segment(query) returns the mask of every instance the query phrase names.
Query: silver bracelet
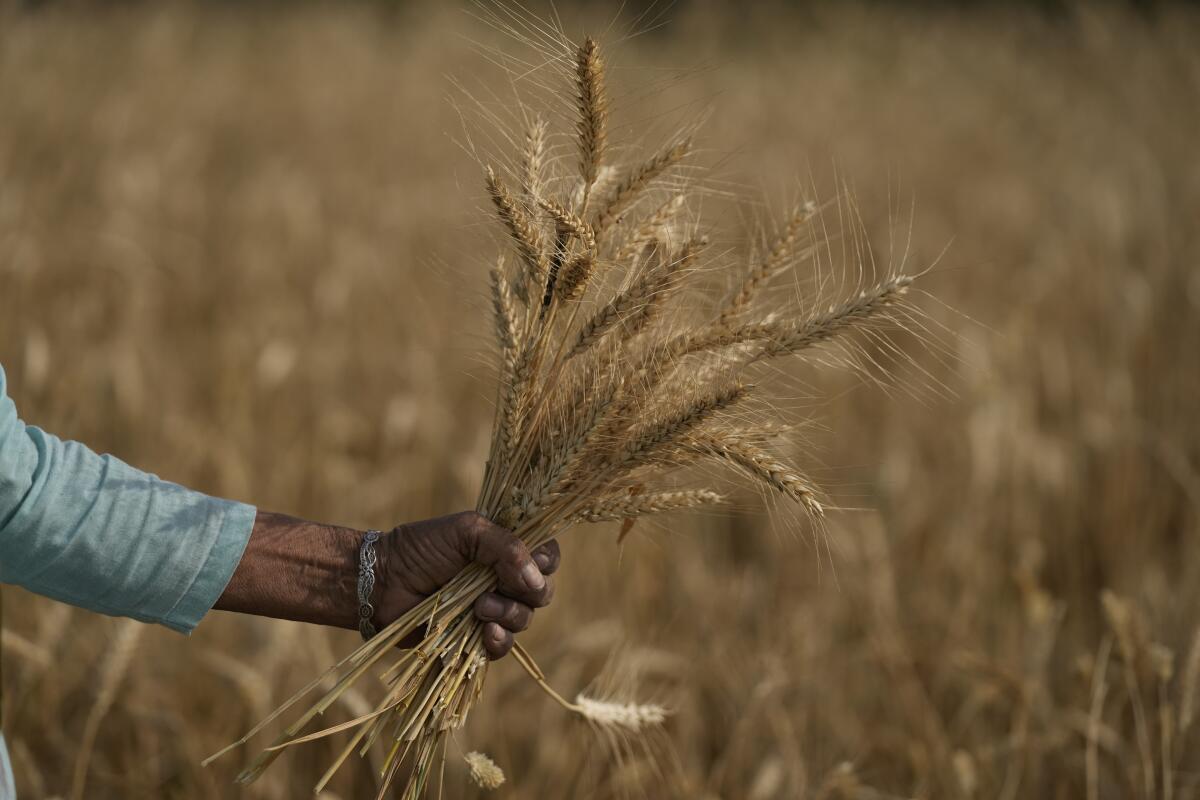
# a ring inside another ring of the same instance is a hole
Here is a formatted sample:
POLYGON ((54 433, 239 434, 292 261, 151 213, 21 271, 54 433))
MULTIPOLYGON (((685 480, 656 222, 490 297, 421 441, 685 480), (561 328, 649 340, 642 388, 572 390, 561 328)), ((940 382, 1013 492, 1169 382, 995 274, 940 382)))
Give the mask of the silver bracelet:
POLYGON ((375 609, 371 602, 371 597, 376 580, 375 571, 377 560, 375 546, 382 534, 377 530, 367 530, 359 551, 359 569, 357 586, 359 629, 363 639, 368 640, 376 635, 377 631, 372 621, 375 609))

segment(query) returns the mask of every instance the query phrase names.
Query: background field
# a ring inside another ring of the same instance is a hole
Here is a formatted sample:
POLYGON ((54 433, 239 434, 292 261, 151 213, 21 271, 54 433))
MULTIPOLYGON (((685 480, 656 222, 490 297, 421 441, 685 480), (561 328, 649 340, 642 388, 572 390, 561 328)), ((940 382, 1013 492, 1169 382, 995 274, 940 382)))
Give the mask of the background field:
MULTIPOLYGON (((1166 6, 1149 15, 1088 6, 1043 17, 1029 10, 755 5, 738 11, 689 2, 652 33, 612 45, 618 123, 643 128, 710 109, 702 142, 714 185, 744 194, 741 205, 711 199, 721 238, 743 238, 804 185, 829 198, 847 183, 881 262, 912 225, 910 264, 933 265, 922 306, 945 327, 949 359, 912 351, 944 390, 890 391, 831 376, 810 447, 797 453, 848 510, 830 515, 831 557, 817 558, 809 532, 743 496, 732 513, 639 526, 618 562, 613 530, 594 527, 568 535, 558 599, 523 639, 564 693, 602 677, 606 661, 641 675, 640 694, 671 704, 676 764, 659 780, 635 757, 616 767, 510 663, 500 664, 460 743, 493 754, 511 780, 495 797, 613 797, 629 791, 690 798, 899 797, 1200 797, 1200 343, 1200 14, 1166 6)), ((509 87, 471 43, 503 40, 462 9, 431 3, 394 5, 56 7, 0 11, 0 356, 24 419, 197 489, 324 521, 379 527, 472 506, 485 457, 491 404, 484 274, 495 250, 477 164, 464 152, 449 73, 475 86, 509 87)), ((67 797, 82 753, 88 798, 306 797, 333 747, 318 743, 287 756, 253 789, 230 785, 242 756, 198 765, 355 642, 352 634, 214 613, 190 639, 65 608, 5 587, 3 656, 4 722, 23 798, 67 797)), ((328 797, 373 797, 371 770, 353 762, 328 797)), ((604 28, 610 18, 562 11, 568 34, 604 28)), ((446 796, 475 796, 453 762, 446 796)), ((363 694, 335 714, 361 713, 363 694)))

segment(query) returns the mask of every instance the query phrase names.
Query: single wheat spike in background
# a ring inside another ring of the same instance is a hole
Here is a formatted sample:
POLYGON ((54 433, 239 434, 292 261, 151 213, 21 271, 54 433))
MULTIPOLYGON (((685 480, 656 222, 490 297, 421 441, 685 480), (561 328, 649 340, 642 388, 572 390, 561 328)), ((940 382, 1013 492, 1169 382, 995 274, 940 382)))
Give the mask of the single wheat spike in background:
MULTIPOLYGON (((499 369, 498 397, 493 436, 477 509, 512 529, 532 549, 581 522, 631 521, 644 515, 710 507, 729 495, 691 481, 740 478, 789 502, 816 521, 824 514, 816 486, 772 447, 788 429, 763 385, 748 379, 779 376, 760 367, 775 358, 820 356, 820 364, 859 348, 867 361, 889 327, 913 322, 916 311, 906 300, 912 278, 897 273, 839 297, 815 297, 799 307, 793 295, 781 302, 762 290, 774 277, 810 264, 819 246, 814 204, 801 204, 748 277, 713 256, 695 218, 686 220, 689 236, 663 235, 687 215, 687 196, 672 175, 692 154, 691 138, 682 138, 631 168, 606 190, 600 179, 609 151, 605 66, 598 44, 590 38, 557 61, 573 65, 567 104, 579 155, 577 175, 554 174, 563 162, 545 158, 554 109, 542 109, 525 135, 515 194, 496 168, 486 167, 484 181, 507 246, 490 273, 499 369), (724 273, 736 290, 714 308, 698 278, 724 273), (631 209, 642 204, 652 210, 633 219, 631 209)), ((288 747, 345 731, 349 741, 315 788, 320 792, 351 753, 379 746, 385 753, 379 798, 399 779, 404 799, 420 798, 443 768, 447 733, 461 727, 482 690, 488 667, 472 605, 497 582, 490 570, 473 565, 322 675, 234 745, 240 744, 322 685, 329 686, 239 777, 252 782, 288 747), (378 674, 385 690, 369 714, 306 734, 309 724, 368 673, 378 674), (423 638, 414 649, 396 650, 397 643, 419 630, 423 638)), ((530 655, 518 644, 514 658, 557 703, 610 738, 634 736, 660 724, 668 713, 658 706, 578 698, 571 703, 550 687, 530 655)), ((499 785, 504 775, 488 757, 470 752, 465 759, 480 786, 499 785)))

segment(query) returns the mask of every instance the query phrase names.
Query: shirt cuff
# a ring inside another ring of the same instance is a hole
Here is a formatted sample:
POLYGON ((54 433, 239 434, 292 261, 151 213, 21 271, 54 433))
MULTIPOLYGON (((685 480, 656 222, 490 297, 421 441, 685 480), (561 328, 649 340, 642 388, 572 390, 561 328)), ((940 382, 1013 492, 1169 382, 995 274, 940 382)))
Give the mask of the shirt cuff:
POLYGON ((224 591, 242 557, 254 525, 257 509, 253 506, 228 501, 228 507, 224 515, 220 531, 203 564, 189 588, 167 615, 159 622, 167 627, 184 634, 190 634, 209 610, 213 607, 224 591))

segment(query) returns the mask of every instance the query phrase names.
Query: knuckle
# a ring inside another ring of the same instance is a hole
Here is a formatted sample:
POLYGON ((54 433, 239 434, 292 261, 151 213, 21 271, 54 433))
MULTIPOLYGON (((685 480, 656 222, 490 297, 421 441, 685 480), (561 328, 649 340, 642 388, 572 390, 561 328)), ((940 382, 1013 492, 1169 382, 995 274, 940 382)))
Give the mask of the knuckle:
POLYGON ((454 521, 456 526, 462 530, 469 533, 476 534, 482 532, 485 528, 487 522, 483 515, 476 511, 463 511, 455 515, 454 521))
POLYGON ((503 554, 506 561, 515 566, 521 566, 527 558, 527 551, 525 546, 520 539, 515 536, 510 535, 508 539, 503 546, 503 554))

